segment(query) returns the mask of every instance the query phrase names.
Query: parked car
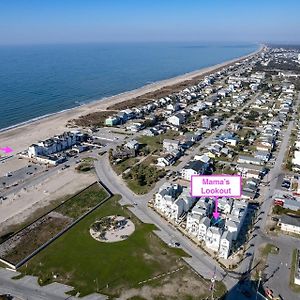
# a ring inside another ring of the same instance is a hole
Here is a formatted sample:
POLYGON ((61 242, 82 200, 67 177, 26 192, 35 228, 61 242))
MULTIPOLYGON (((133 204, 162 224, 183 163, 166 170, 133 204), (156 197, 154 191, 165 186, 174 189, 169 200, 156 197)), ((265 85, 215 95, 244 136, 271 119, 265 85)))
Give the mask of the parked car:
POLYGON ((290 181, 289 181, 285 179, 284 179, 281 185, 281 187, 289 189, 291 184, 290 181))

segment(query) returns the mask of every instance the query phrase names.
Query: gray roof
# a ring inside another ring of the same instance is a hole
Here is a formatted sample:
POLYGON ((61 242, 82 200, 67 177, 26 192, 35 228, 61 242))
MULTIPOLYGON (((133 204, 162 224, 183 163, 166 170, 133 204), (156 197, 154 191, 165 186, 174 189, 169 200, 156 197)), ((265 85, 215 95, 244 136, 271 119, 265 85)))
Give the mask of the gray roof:
POLYGON ((210 224, 210 219, 207 217, 205 217, 200 220, 200 224, 203 224, 208 227, 210 224))
POLYGON ((200 171, 204 168, 205 164, 204 162, 200 161, 190 161, 185 167, 184 165, 184 169, 192 169, 196 171, 200 171))
POLYGON ((224 233, 223 233, 221 238, 224 239, 229 240, 227 241, 232 241, 232 232, 228 231, 224 231, 224 233))
POLYGON ((284 204, 284 208, 289 208, 293 210, 300 210, 300 201, 293 200, 289 199, 285 199, 284 204))
POLYGON ((261 162, 261 160, 251 156, 246 156, 240 155, 238 159, 238 160, 242 160, 254 162, 261 162))
POLYGON ((244 168, 250 170, 254 170, 261 171, 266 167, 258 165, 254 165, 243 163, 238 163, 237 167, 240 168, 244 168))
POLYGON ((179 141, 177 140, 168 139, 164 139, 163 142, 164 143, 176 144, 177 146, 179 143, 179 141))
POLYGON ((298 217, 292 217, 288 215, 283 215, 280 220, 280 222, 286 224, 295 226, 300 227, 300 217, 296 218, 298 217))

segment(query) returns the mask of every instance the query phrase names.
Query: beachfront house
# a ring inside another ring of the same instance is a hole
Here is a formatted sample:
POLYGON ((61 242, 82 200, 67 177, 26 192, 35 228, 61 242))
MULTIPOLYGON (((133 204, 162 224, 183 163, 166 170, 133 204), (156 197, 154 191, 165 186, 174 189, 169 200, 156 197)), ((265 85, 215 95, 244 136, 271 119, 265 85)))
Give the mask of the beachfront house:
POLYGON ((111 116, 105 119, 105 125, 108 126, 114 126, 120 124, 120 120, 118 116, 111 116))

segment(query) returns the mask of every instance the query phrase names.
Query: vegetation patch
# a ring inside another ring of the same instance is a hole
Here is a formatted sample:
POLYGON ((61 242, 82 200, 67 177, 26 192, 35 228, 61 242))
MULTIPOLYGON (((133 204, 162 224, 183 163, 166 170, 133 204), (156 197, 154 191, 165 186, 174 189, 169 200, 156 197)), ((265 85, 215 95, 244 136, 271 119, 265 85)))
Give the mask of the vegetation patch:
POLYGON ((96 159, 92 157, 86 157, 81 160, 81 164, 80 162, 76 167, 76 170, 80 172, 87 172, 93 169, 94 167, 94 161, 96 161, 96 159))
POLYGON ((133 166, 134 165, 138 162, 138 159, 136 158, 128 158, 116 163, 112 163, 111 165, 114 170, 118 175, 122 173, 126 170, 133 166))
POLYGON ((274 255, 279 253, 279 249, 275 246, 271 244, 266 244, 264 248, 262 249, 261 254, 266 257, 270 254, 273 254, 274 255))
POLYGON ((0 257, 16 265, 29 256, 36 250, 64 230, 81 216, 89 211, 104 200, 108 195, 106 191, 96 183, 67 200, 63 203, 14 234, 15 235, 8 235, 6 240, 0 244, 0 257))
POLYGON ((143 136, 138 139, 138 142, 142 144, 143 144, 143 146, 148 148, 150 152, 158 152, 162 151, 163 141, 165 139, 177 139, 175 138, 179 136, 178 132, 174 131, 169 131, 165 133, 160 135, 154 136, 143 136))
POLYGON ((290 279, 290 284, 289 282, 290 287, 294 292, 299 293, 300 293, 300 286, 295 284, 294 282, 296 270, 296 265, 298 253, 298 250, 296 249, 293 250, 291 266, 290 279))
POLYGON ((155 167, 148 164, 144 162, 141 163, 132 167, 129 172, 127 172, 123 174, 123 178, 126 182, 128 186, 134 193, 139 194, 143 194, 147 193, 153 188, 155 184, 160 178, 164 177, 166 172, 164 170, 160 170, 155 167))
POLYGON ((274 205, 276 206, 273 206, 272 213, 276 215, 281 215, 285 214, 293 216, 300 216, 300 210, 296 211, 289 209, 283 207, 278 205, 274 205))
POLYGON ((107 192, 96 183, 93 184, 93 185, 76 195, 71 198, 66 202, 58 207, 55 211, 61 214, 69 217, 75 220, 90 210, 101 202, 104 198, 108 196, 107 192))
POLYGON ((79 117, 79 118, 71 120, 68 122, 70 126, 74 126, 74 125, 82 127, 103 127, 104 125, 105 119, 112 115, 117 113, 117 111, 111 110, 113 111, 107 110, 109 111, 101 111, 95 112, 82 116, 79 117))
MULTIPOLYGON (((209 296, 209 282, 201 278, 191 271, 181 257, 187 255, 181 249, 169 247, 152 232, 157 228, 153 225, 142 223, 127 209, 119 205, 120 196, 114 196, 82 220, 48 247, 33 258, 27 265, 22 267, 20 272, 38 276, 40 284, 46 284, 57 281, 74 287, 73 293, 78 292, 83 296, 95 292, 99 292, 115 298, 127 291, 134 293, 126 298, 141 299, 150 297, 143 297, 144 289, 148 290, 151 296, 156 299, 199 299, 203 296, 209 296), (135 231, 129 238, 119 243, 100 243, 92 238, 89 233, 90 226, 97 220, 110 215, 121 215, 131 219, 135 226, 135 231), (167 274, 161 279, 141 283, 162 274, 167 274), (188 283, 191 290, 183 289, 188 283), (171 275, 166 273, 181 269, 171 275), (178 289, 180 281, 182 286, 178 289)), ((218 283, 222 288, 224 294, 224 285, 218 283)))

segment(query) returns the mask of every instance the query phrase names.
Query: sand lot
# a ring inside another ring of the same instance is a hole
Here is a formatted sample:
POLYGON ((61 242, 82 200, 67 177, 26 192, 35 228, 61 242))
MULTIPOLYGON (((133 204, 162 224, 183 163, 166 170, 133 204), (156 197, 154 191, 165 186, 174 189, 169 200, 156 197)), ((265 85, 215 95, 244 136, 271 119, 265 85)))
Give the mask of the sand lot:
POLYGON ((4 176, 9 172, 13 172, 28 165, 29 164, 31 164, 29 160, 27 159, 18 159, 15 155, 14 157, 1 161, 0 162, 0 177, 4 176))
POLYGON ((93 183, 97 179, 93 173, 79 173, 70 168, 61 172, 57 176, 57 174, 52 175, 38 185, 31 187, 25 190, 23 189, 18 193, 16 195, 12 194, 0 206, 0 227, 2 231, 10 225, 23 222, 34 212, 38 209, 47 205, 52 201, 68 195, 72 195, 93 183))
POLYGON ((108 218, 113 219, 112 223, 113 225, 116 222, 123 222, 123 224, 119 224, 119 226, 118 227, 114 229, 112 224, 111 227, 105 228, 103 226, 103 230, 105 230, 105 239, 101 238, 100 233, 99 231, 95 231, 92 226, 90 229, 90 233, 93 238, 97 240, 97 241, 110 243, 122 241, 126 239, 135 231, 135 227, 134 223, 130 220, 122 216, 108 216, 110 217, 106 217, 106 219, 108 218))

